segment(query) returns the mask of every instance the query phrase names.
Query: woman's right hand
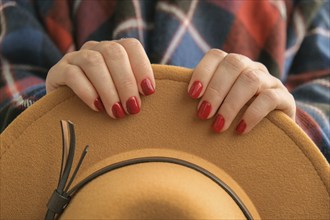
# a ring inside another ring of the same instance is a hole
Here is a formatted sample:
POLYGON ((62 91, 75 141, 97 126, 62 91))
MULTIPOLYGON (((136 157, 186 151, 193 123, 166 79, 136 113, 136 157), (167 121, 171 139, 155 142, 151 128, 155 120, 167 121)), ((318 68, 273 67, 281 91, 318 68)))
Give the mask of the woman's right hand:
POLYGON ((135 114, 140 111, 141 101, 139 94, 148 95, 154 94, 155 88, 155 81, 150 62, 140 42, 135 39, 120 39, 122 40, 97 42, 91 41, 85 43, 80 50, 68 53, 55 65, 49 70, 46 80, 46 91, 48 93, 57 88, 65 85, 71 88, 75 93, 82 100, 91 108, 96 111, 101 111, 105 110, 110 117, 115 118, 121 118, 128 114, 135 114))

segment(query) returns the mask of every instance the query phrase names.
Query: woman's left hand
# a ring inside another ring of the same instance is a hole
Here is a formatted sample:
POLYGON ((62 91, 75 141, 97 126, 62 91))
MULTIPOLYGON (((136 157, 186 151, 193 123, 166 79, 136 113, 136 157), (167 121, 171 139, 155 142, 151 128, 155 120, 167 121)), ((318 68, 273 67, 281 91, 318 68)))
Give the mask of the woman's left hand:
POLYGON ((250 132, 267 114, 276 109, 281 110, 295 121, 295 115, 296 109, 295 102, 293 97, 279 79, 272 76, 263 64, 253 61, 245 56, 237 54, 229 54, 218 49, 211 49, 202 59, 195 69, 188 87, 188 92, 191 97, 196 99, 201 98, 198 107, 198 112, 197 114, 200 119, 208 119, 216 115, 211 128, 216 132, 221 132, 227 130, 241 109, 248 103, 249 104, 235 130, 240 134, 250 132))

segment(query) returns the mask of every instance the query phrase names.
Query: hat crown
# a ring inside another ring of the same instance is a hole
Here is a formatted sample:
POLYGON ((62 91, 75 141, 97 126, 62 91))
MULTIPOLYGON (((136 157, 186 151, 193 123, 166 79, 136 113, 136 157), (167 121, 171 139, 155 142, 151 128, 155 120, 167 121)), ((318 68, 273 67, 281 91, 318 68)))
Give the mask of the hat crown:
MULTIPOLYGON (((245 219, 244 213, 229 194, 213 180, 202 173, 190 167, 175 163, 162 161, 158 162, 149 162, 146 159, 144 163, 132 164, 111 171, 97 177, 82 188, 74 197, 69 205, 66 209, 61 217, 63 219, 81 218, 96 219, 102 218, 113 219, 172 219, 170 218, 180 219, 245 219)), ((225 179, 229 176, 221 176, 225 179)))

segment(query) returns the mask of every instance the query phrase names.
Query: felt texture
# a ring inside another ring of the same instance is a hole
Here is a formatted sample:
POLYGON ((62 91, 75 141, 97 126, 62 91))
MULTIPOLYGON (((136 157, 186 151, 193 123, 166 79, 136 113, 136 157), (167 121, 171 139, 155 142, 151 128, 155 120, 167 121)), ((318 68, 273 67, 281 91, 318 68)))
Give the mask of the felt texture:
MULTIPOLYGON (((196 171, 192 172, 191 168, 184 167, 167 163, 152 163, 152 166, 145 164, 136 170, 136 168, 131 169, 119 168, 121 177, 115 172, 109 172, 101 176, 106 179, 98 185, 105 186, 110 183, 111 187, 105 187, 100 190, 96 190, 97 186, 92 183, 88 183, 73 199, 70 204, 70 208, 65 210, 61 218, 66 219, 71 219, 75 216, 93 219, 107 218, 114 219, 131 219, 133 215, 135 219, 240 219, 244 219, 242 213, 228 196, 220 187, 214 188, 215 183, 206 178, 196 171), (93 211, 84 212, 81 215, 81 210, 90 205, 89 199, 94 198, 93 203, 93 211), (104 203, 117 204, 106 212, 97 212, 103 209, 104 203), (124 199, 117 198, 123 195, 124 189, 131 196, 124 199), (100 197, 103 194, 108 195, 112 194, 111 199, 106 200, 100 197), (125 209, 134 206, 139 203, 139 209, 125 209), (170 168, 161 169, 164 164, 170 168), (137 194, 138 188, 142 189, 137 194), (115 184, 118 180, 121 184, 115 184), (148 172, 142 171, 148 169, 148 172), (130 210, 128 213, 124 210, 130 210), (176 169, 180 169, 179 173, 176 169)), ((230 188, 239 198, 243 203, 254 219, 260 219, 260 216, 254 205, 248 196, 238 184, 226 173, 221 169, 213 164, 197 156, 174 150, 145 148, 126 152, 114 155, 101 161, 90 167, 74 181, 74 185, 92 173, 109 165, 135 158, 159 156, 178 159, 189 162, 206 170, 216 176, 230 188)))
POLYGON ((175 164, 163 163, 147 163, 130 166, 113 171, 101 176, 85 186, 71 202, 69 207, 60 218, 65 219, 72 219, 74 218, 83 219, 156 219, 160 218, 165 219, 245 219, 244 215, 237 205, 224 190, 211 180, 195 170, 175 164))
POLYGON ((110 157, 151 148, 155 157, 164 150, 175 151, 178 157, 185 153, 209 162, 229 175, 246 194, 256 208, 261 218, 272 219, 326 219, 330 218, 329 179, 330 167, 316 146, 300 128, 283 113, 275 111, 271 113, 250 133, 242 136, 238 135, 234 131, 238 118, 226 132, 219 134, 214 133, 211 129, 212 120, 199 120, 196 116, 197 101, 187 96, 187 88, 192 70, 178 67, 153 65, 156 81, 156 93, 149 97, 143 97, 141 112, 137 115, 114 121, 104 113, 97 113, 90 109, 68 88, 57 89, 40 100, 20 115, 1 135, 1 198, 0 215, 1 219, 39 219, 44 216, 47 201, 57 184, 60 167, 62 146, 60 120, 71 120, 75 125, 77 145, 76 150, 78 155, 87 143, 91 147, 79 173, 84 173, 89 168, 110 157))

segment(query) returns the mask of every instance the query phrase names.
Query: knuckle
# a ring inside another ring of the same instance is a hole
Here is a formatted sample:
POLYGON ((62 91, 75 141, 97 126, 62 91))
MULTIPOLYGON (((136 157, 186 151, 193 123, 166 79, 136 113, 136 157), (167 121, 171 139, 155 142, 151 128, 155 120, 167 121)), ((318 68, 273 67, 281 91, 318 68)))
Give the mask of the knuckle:
POLYGON ((137 63, 131 64, 132 70, 134 70, 134 72, 137 78, 139 79, 143 79, 151 76, 151 78, 153 74, 150 62, 142 60, 140 60, 142 61, 137 63), (136 70, 140 70, 141 71, 136 71, 136 70))
POLYGON ((221 57, 221 58, 227 55, 226 54, 224 51, 223 51, 219 49, 214 48, 210 49, 207 53, 208 55, 213 56, 218 58, 221 57))
POLYGON ((273 76, 272 76, 275 83, 275 85, 277 85, 279 87, 283 88, 287 90, 287 89, 283 84, 281 80, 273 76))
POLYGON ((48 72, 47 76, 48 76, 55 73, 57 68, 58 68, 59 64, 58 62, 57 64, 51 67, 48 72))
POLYGON ((84 43, 82 47, 82 48, 86 48, 87 46, 87 48, 91 47, 97 43, 96 41, 88 41, 84 43))
POLYGON ((122 40, 123 44, 127 45, 128 47, 137 48, 141 47, 142 46, 139 40, 135 38, 127 38, 122 40))
POLYGON ((103 62, 103 58, 101 54, 99 52, 95 51, 87 50, 82 50, 84 51, 80 51, 80 55, 84 61, 87 65, 97 65, 102 63, 103 62))
POLYGON ((234 112, 238 112, 239 110, 237 106, 236 106, 234 102, 230 101, 232 102, 227 102, 223 103, 221 107, 221 111, 225 113, 225 114, 229 116, 229 118, 233 118, 231 117, 234 112))
POLYGON ((118 43, 111 41, 109 42, 105 42, 102 46, 102 53, 104 53, 106 57, 108 57, 110 59, 116 60, 121 58, 125 56, 126 54, 126 52, 123 46, 118 43))
POLYGON ((270 74, 267 76, 270 80, 271 80, 273 85, 274 85, 274 87, 282 88, 286 88, 283 84, 281 80, 278 78, 270 74))
POLYGON ((65 54, 61 60, 61 61, 58 62, 66 62, 71 59, 71 58, 77 54, 78 54, 78 51, 74 51, 76 52, 72 52, 65 54))
POLYGON ((212 84, 210 84, 207 89, 207 93, 211 96, 209 97, 222 97, 222 93, 219 88, 212 84))
POLYGON ((258 76, 255 71, 252 70, 252 69, 248 69, 250 70, 243 71, 241 74, 242 79, 247 83, 250 84, 260 84, 260 80, 258 76))
POLYGON ((241 55, 237 54, 236 54, 230 53, 232 54, 228 54, 224 59, 223 62, 231 68, 235 70, 240 70, 244 68, 246 64, 247 60, 247 58, 241 55))
POLYGON ((277 102, 278 104, 279 99, 278 95, 274 90, 270 89, 265 91, 262 93, 264 99, 269 103, 273 103, 275 106, 277 102))
POLYGON ((259 69, 264 72, 267 72, 268 74, 268 70, 266 66, 262 63, 255 61, 257 62, 254 62, 258 69, 259 69))
POLYGON ((290 101, 292 104, 293 105, 295 106, 296 105, 294 96, 290 93, 288 91, 288 94, 290 101))
POLYGON ((127 88, 131 88, 135 86, 136 86, 136 85, 135 81, 130 79, 131 78, 126 77, 126 78, 121 79, 120 83, 117 83, 119 84, 115 86, 117 86, 119 90, 124 90, 122 91, 129 89, 127 88))
POLYGON ((259 108, 255 106, 250 106, 245 113, 246 117, 247 118, 251 121, 253 121, 257 120, 257 118, 263 115, 260 108, 259 108))
POLYGON ((290 107, 296 108, 296 102, 294 97, 285 87, 285 94, 287 95, 287 99, 283 99, 287 101, 287 105, 292 106, 290 107))

